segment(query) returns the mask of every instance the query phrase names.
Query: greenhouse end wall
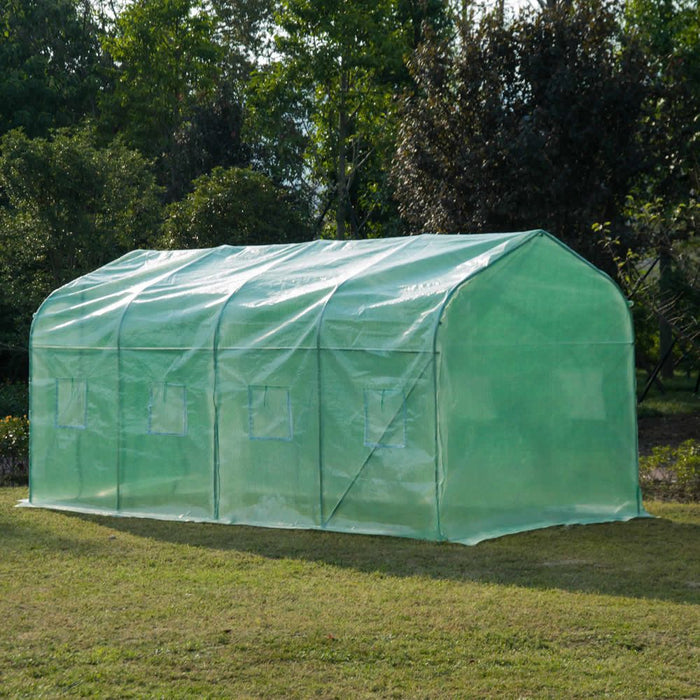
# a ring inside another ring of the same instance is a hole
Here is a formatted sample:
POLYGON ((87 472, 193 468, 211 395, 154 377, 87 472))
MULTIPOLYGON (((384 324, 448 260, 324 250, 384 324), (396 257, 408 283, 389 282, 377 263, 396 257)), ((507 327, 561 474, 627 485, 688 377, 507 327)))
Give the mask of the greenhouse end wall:
POLYGON ((31 505, 121 515, 347 531, 472 542, 491 536, 558 523, 621 520, 643 514, 638 498, 631 325, 624 298, 610 280, 543 232, 474 236, 420 236, 412 238, 166 252, 136 251, 56 291, 36 314, 31 341, 31 505))
POLYGON ((441 456, 445 466, 440 519, 443 535, 450 540, 469 542, 531 528, 559 524, 624 519, 641 515, 638 486, 633 328, 626 301, 611 281, 550 238, 539 237, 482 273, 459 290, 446 311, 438 336, 441 456))

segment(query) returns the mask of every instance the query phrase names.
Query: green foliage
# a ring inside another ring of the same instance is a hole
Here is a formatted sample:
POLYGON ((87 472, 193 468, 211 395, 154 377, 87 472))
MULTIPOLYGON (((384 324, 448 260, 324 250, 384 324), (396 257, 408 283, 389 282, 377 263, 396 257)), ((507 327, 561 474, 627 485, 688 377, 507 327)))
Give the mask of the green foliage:
POLYGON ((15 484, 26 484, 28 476, 29 423, 26 416, 19 417, 8 416, 0 419, 0 485, 15 484))
POLYGON ((311 232, 302 209, 293 202, 289 192, 275 185, 264 175, 248 169, 230 168, 215 168, 210 174, 199 177, 194 183, 194 191, 183 200, 168 207, 160 244, 167 248, 189 248, 211 247, 223 244, 238 245, 285 243, 309 240, 311 232))
POLYGON ((30 139, 19 130, 7 133, 0 142, 0 309, 4 312, 0 324, 0 341, 13 347, 26 348, 31 315, 50 291, 136 247, 144 246, 153 240, 159 224, 161 211, 158 188, 148 162, 138 153, 127 148, 119 139, 104 148, 97 147, 92 129, 58 130, 48 139, 30 139))
POLYGON ((640 457, 640 483, 645 497, 667 500, 674 500, 683 502, 692 501, 700 501, 700 442, 691 439, 683 442, 678 447, 664 446, 653 447, 651 456, 640 457))
POLYGON ((407 99, 401 125, 394 174, 402 213, 415 228, 436 231, 479 231, 545 228, 594 261, 601 257, 590 227, 596 221, 619 221, 622 203, 642 162, 635 134, 644 92, 645 68, 642 53, 622 35, 618 7, 614 2, 577 0, 550 4, 538 14, 523 12, 514 21, 504 22, 498 9, 464 26, 460 44, 430 41, 414 56, 411 69, 419 89, 407 99))
POLYGON ((224 84, 200 103, 193 106, 189 118, 181 122, 174 131, 172 143, 169 151, 161 160, 159 166, 160 175, 166 177, 167 197, 170 200, 181 198, 192 189, 194 179, 203 174, 208 173, 215 167, 245 166, 248 162, 250 149, 242 141, 243 107, 233 87, 224 84))
POLYGON ((444 17, 442 3, 411 0, 366 0, 311 2, 307 0, 285 0, 278 6, 276 44, 278 59, 259 71, 252 86, 250 124, 261 137, 258 143, 258 156, 275 180, 303 184, 316 200, 319 212, 318 227, 339 238, 385 234, 398 231, 397 214, 386 175, 392 151, 397 120, 395 95, 410 83, 403 60, 423 37, 424 21, 438 26, 444 17))
POLYGON ((684 356, 691 358, 691 365, 700 367, 700 240, 696 234, 700 221, 700 205, 693 195, 688 201, 672 205, 668 200, 657 197, 651 201, 644 201, 637 196, 628 196, 625 211, 628 229, 626 235, 614 237, 608 224, 594 226, 601 235, 606 249, 617 268, 617 279, 626 295, 633 300, 637 347, 638 365, 648 369, 670 350, 671 334, 679 341, 675 347, 675 355, 670 355, 668 377, 672 377, 672 363, 684 356))
MULTIPOLYGON (((696 367, 700 365, 700 243, 697 237, 700 215, 698 196, 700 189, 700 5, 695 1, 651 0, 631 0, 626 11, 627 33, 634 35, 643 48, 649 64, 647 79, 649 85, 639 125, 638 136, 648 160, 648 166, 635 181, 625 206, 626 228, 616 232, 620 245, 613 255, 620 269, 623 286, 634 293, 636 303, 646 311, 647 325, 657 325, 659 355, 668 356, 674 339, 680 339, 683 353, 690 352, 696 367)), ((671 377, 673 369, 673 356, 662 369, 664 377, 671 377)))
POLYGON ((13 382, 8 380, 0 381, 0 416, 5 415, 26 415, 28 412, 28 387, 26 383, 20 382, 13 382))
POLYGON ((256 63, 270 61, 273 50, 273 31, 276 0, 209 0, 216 22, 216 39, 223 52, 221 63, 226 80, 244 90, 256 63))
POLYGON ((21 127, 31 136, 45 136, 50 128, 65 126, 77 123, 84 115, 93 113, 98 92, 103 79, 99 42, 95 26, 91 20, 89 4, 77 0, 0 0, 0 135, 16 127, 21 127))
POLYGON ((651 316, 668 324, 685 345, 689 345, 700 367, 700 238, 696 235, 700 227, 700 204, 694 195, 689 193, 688 199, 674 204, 658 196, 653 201, 642 201, 635 197, 629 197, 625 211, 631 234, 636 238, 633 250, 628 253, 623 269, 626 280, 634 281, 635 298, 650 311, 651 316), (654 261, 658 261, 658 269, 650 269, 654 261), (647 278, 642 277, 648 271, 647 278))
POLYGON ((199 0, 139 0, 125 7, 116 20, 114 35, 104 38, 104 46, 113 63, 112 89, 104 92, 100 98, 102 132, 122 134, 127 144, 158 162, 161 181, 166 187, 170 197, 179 196, 189 182, 183 183, 177 165, 178 143, 190 131, 195 130, 203 110, 215 115, 226 93, 217 90, 221 73, 222 48, 215 40, 216 23, 199 0))
POLYGON ((115 64, 114 85, 113 91, 105 95, 102 106, 107 115, 115 120, 114 126, 122 133, 130 144, 151 155, 159 155, 167 146, 166 139, 187 113, 197 95, 213 89, 217 74, 216 62, 219 57, 219 52, 213 40, 214 25, 197 0, 138 0, 125 8, 117 19, 115 36, 104 38, 105 47, 115 64))
POLYGON ((647 78, 651 88, 645 103, 640 135, 652 166, 638 184, 638 198, 644 201, 653 201, 655 197, 662 197, 669 207, 673 208, 700 191, 700 4, 695 0, 631 0, 626 7, 627 32, 635 36, 644 49, 650 68, 647 78))

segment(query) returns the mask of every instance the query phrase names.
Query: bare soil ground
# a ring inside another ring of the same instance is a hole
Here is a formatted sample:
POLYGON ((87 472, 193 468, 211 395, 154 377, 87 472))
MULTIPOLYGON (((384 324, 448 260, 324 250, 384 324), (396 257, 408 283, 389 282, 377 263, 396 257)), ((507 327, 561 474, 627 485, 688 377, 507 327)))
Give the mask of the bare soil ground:
POLYGON ((650 454, 653 447, 663 445, 676 446, 688 439, 700 440, 700 412, 691 414, 680 414, 657 416, 644 416, 638 418, 639 451, 641 456, 650 454))

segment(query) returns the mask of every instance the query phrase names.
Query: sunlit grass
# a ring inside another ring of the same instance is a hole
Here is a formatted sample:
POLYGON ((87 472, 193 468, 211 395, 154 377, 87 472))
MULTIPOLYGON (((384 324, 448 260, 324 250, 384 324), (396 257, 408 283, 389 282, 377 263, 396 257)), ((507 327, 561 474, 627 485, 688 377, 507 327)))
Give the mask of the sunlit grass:
POLYGON ((8 697, 292 697, 296 698, 427 697, 531 697, 690 697, 696 694, 700 619, 700 505, 650 504, 660 519, 603 525, 557 528, 502 538, 470 547, 377 537, 84 516, 12 507, 26 493, 21 489, 0 489, 0 613, 4 622, 0 639, 0 695, 8 697))
MULTIPOLYGON (((685 413, 693 413, 700 412, 700 394, 694 394, 694 388, 697 381, 697 373, 690 376, 686 374, 676 373, 672 379, 663 379, 664 393, 655 385, 651 387, 643 402, 638 406, 638 415, 643 416, 658 416, 685 413)), ((640 396, 648 380, 646 373, 639 371, 637 377, 638 393, 640 396)))

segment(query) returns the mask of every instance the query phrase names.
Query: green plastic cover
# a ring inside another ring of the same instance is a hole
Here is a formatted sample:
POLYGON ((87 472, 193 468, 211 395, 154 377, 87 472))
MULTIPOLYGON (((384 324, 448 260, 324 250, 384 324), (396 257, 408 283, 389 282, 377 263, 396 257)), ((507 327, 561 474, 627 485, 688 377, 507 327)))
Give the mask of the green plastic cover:
POLYGON ((122 515, 370 533, 470 543, 513 532, 558 524, 624 520, 643 514, 638 486, 633 329, 626 301, 612 281, 544 231, 486 235, 424 235, 402 238, 176 251, 135 251, 55 291, 36 313, 31 334, 30 505, 122 515))

